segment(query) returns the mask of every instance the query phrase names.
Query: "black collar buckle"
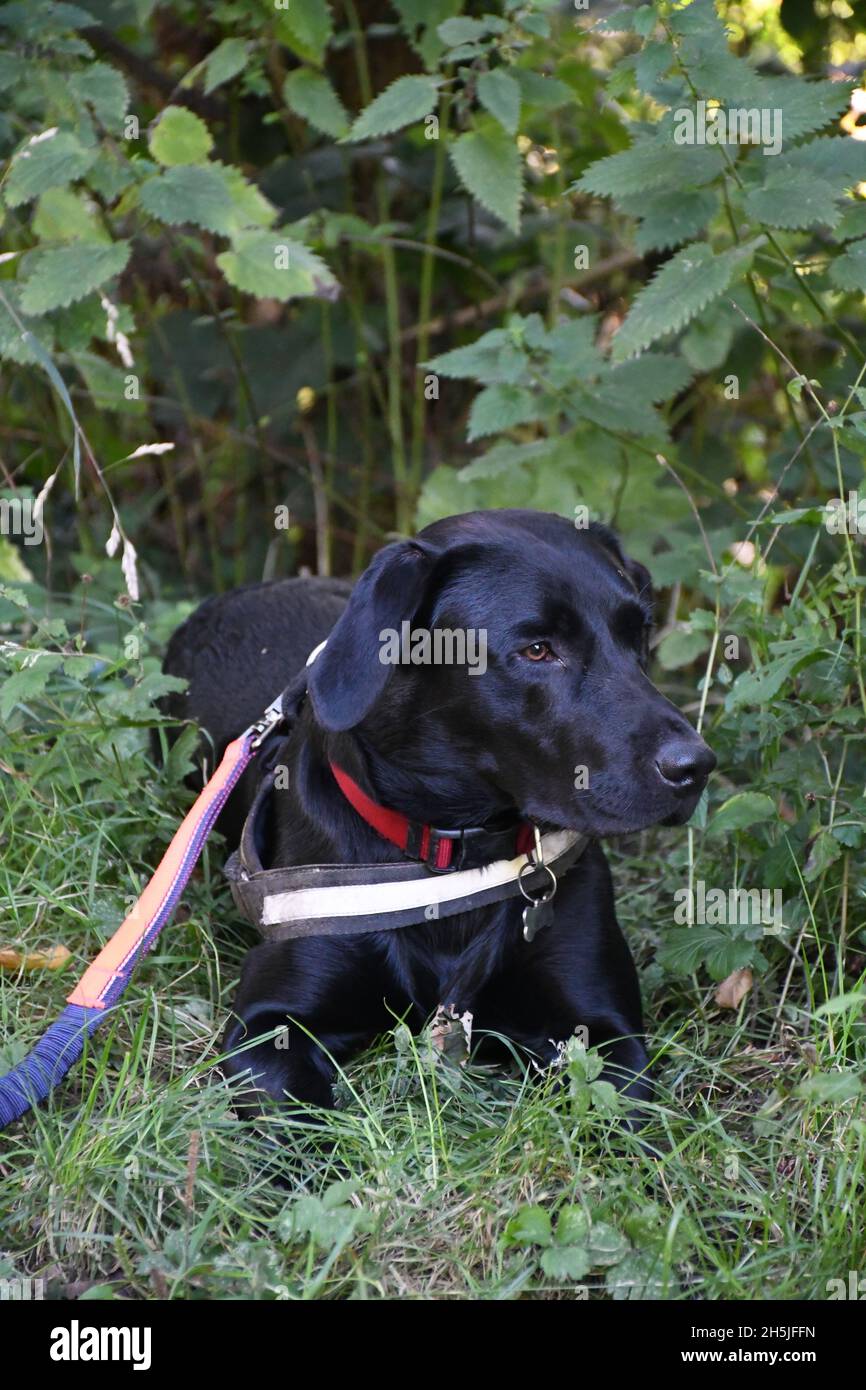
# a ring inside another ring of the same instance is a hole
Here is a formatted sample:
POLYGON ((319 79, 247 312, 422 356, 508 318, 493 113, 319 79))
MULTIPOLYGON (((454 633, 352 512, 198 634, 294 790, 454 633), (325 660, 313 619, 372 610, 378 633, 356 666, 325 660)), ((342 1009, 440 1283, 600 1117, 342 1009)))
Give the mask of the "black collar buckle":
POLYGON ((439 874, 446 874, 464 868, 467 854, 467 840, 476 840, 487 833, 482 826, 457 830, 440 829, 431 826, 427 854, 423 862, 429 871, 439 874), (452 851, 450 861, 446 867, 438 867, 437 862, 439 847, 443 841, 452 843, 452 851))
MULTIPOLYGON (((517 854, 516 842, 519 825, 513 822, 507 826, 495 829, 488 826, 470 827, 458 830, 430 827, 430 836, 427 854, 423 861, 428 871, 438 874, 445 874, 465 868, 479 867, 500 859, 511 859, 517 854), (442 841, 451 841, 453 846, 450 862, 445 868, 437 866, 438 847, 442 841)), ((420 857, 420 848, 417 848, 414 857, 420 857)))

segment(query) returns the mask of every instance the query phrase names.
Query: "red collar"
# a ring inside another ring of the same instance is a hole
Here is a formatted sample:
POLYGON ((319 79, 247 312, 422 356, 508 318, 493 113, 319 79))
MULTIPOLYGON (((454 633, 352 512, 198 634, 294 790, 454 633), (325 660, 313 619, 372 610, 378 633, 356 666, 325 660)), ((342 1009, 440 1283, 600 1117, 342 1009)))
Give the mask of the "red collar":
POLYGON ((331 770, 343 794, 359 815, 382 836, 400 848, 408 857, 420 860, 433 872, 446 872, 475 864, 529 852, 533 844, 533 828, 526 822, 513 823, 503 830, 493 830, 488 827, 472 827, 461 830, 445 830, 410 820, 407 816, 376 803, 343 769, 330 762, 331 770))

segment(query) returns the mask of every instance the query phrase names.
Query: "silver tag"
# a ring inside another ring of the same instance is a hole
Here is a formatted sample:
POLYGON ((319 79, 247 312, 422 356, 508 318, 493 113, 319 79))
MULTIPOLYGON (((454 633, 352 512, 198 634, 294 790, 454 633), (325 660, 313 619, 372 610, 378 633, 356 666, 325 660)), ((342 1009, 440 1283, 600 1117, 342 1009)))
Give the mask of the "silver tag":
POLYGON ((539 930, 552 925, 554 918, 553 904, 551 900, 528 903, 523 912, 523 934, 526 941, 531 943, 539 930))

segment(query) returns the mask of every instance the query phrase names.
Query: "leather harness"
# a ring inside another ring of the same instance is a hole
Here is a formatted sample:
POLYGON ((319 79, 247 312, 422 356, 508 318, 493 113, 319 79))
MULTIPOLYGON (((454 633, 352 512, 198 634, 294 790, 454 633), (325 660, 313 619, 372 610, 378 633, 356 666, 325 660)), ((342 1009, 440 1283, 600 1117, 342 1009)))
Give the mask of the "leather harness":
POLYGON ((281 713, 268 730, 262 745, 263 776, 243 826, 239 845, 224 868, 238 910, 269 941, 326 935, 349 935, 400 928, 450 917, 515 897, 525 898, 524 935, 531 940, 530 921, 544 926, 559 877, 573 867, 589 844, 588 836, 564 829, 542 835, 536 827, 515 815, 481 826, 455 830, 422 825, 374 801, 335 763, 330 767, 341 792, 364 820, 404 852, 403 862, 342 865, 329 864, 266 868, 262 862, 265 828, 276 780, 275 756, 306 697, 306 680, 289 688, 271 708, 281 713))

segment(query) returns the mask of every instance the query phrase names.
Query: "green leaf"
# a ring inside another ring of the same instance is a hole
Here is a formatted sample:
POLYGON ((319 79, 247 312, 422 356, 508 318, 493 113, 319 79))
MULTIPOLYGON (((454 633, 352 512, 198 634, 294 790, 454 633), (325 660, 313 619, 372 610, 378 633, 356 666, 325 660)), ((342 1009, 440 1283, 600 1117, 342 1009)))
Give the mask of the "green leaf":
POLYGON ((271 225, 277 216, 277 210, 254 184, 249 183, 235 165, 223 165, 216 162, 208 166, 218 171, 226 187, 232 202, 232 216, 235 227, 239 230, 250 227, 266 227, 271 225))
POLYGON ((611 1115, 617 1114, 622 1108, 621 1094, 613 1083, 605 1080, 601 1079, 591 1082, 590 1091, 593 1108, 604 1114, 611 1115))
POLYGON ((664 670, 676 670, 689 666, 708 649, 710 642, 709 634, 701 631, 693 631, 687 627, 677 628, 665 636, 656 650, 657 659, 664 670))
POLYGON ((218 169, 205 165, 175 165, 145 182, 140 186, 139 195, 142 206, 150 215, 169 225, 193 224, 227 236, 235 226, 233 205, 227 186, 218 169))
POLYGON ((108 245, 74 243, 61 248, 38 251, 33 259, 33 267, 21 289, 21 307, 24 313, 37 315, 79 300, 117 275, 126 267, 130 253, 130 244, 125 240, 108 245))
POLYGON ((567 1204, 560 1209, 557 1218, 555 1234, 555 1240, 558 1245, 566 1245, 585 1244, 589 1235, 590 1223, 586 1212, 582 1207, 572 1204, 567 1204))
POLYGON ((505 1231, 504 1240, 506 1245, 533 1245, 550 1246, 552 1242, 552 1234, 551 1219, 549 1214, 543 1207, 526 1205, 520 1208, 507 1224, 505 1231))
POLYGON ((283 98, 290 109, 319 131, 335 139, 341 139, 349 131, 349 119, 344 107, 327 77, 308 68, 298 68, 287 76, 283 89, 283 98))
POLYGON ((630 1244, 626 1238, 610 1224, 603 1222, 592 1222, 588 1240, 588 1247, 592 1265, 605 1267, 618 1264, 630 1250, 630 1244))
POLYGON ((27 703, 43 695, 52 672, 62 663, 62 656, 44 652, 33 664, 24 667, 5 678, 0 693, 0 719, 7 720, 15 707, 20 702, 27 703))
POLYGON ((617 205, 627 214, 641 218, 635 237, 635 247, 642 255, 650 250, 663 250, 673 248, 693 238, 706 227, 718 207, 718 193, 714 188, 659 190, 644 193, 638 197, 617 200, 617 205))
POLYGON ((40 240, 53 241, 94 241, 110 243, 110 235, 96 211, 91 199, 69 188, 56 187, 41 194, 32 223, 33 232, 40 240))
POLYGON ((501 474, 510 473, 525 463, 538 463, 549 460, 553 467, 561 447, 561 441, 568 436, 558 436, 554 438, 539 439, 528 444, 515 444, 507 440, 499 441, 485 453, 460 469, 457 475, 461 481, 495 478, 501 474))
POLYGON ((491 124, 463 134, 450 147, 450 155, 459 178, 464 187, 479 203, 516 233, 519 228, 523 181, 523 165, 516 143, 500 126, 491 124))
POLYGON ((348 1203, 327 1204, 316 1196, 302 1196, 287 1206, 278 1220, 278 1232, 282 1240, 291 1240, 303 1236, 309 1237, 321 1250, 339 1250, 359 1234, 370 1232, 372 1225, 371 1214, 362 1208, 357 1208, 348 1203))
MULTIPOLYGON (((820 136, 793 148, 786 150, 779 160, 780 166, 793 171, 807 170, 829 181, 836 181, 841 191, 851 188, 866 178, 866 150, 862 141, 853 139, 849 136, 829 136, 820 136)), ((762 156, 754 155, 754 161, 766 162, 762 156)))
POLYGON ((395 80, 366 107, 355 120, 346 138, 353 142, 367 140, 397 131, 409 124, 421 120, 433 111, 438 99, 439 80, 428 76, 404 76, 395 80))
POLYGON ((829 278, 840 290, 866 292, 866 241, 858 241, 849 246, 845 252, 834 259, 829 268, 829 278))
POLYGON ((859 200, 855 202, 846 200, 842 217, 835 230, 835 241, 839 243, 866 237, 866 200, 859 200))
POLYGON ((693 974, 704 966, 713 980, 721 981, 735 970, 754 965, 760 954, 754 942, 742 936, 735 937, 714 926, 695 925, 676 929, 667 933, 657 954, 657 960, 668 973, 675 975, 693 974))
POLYGON ((103 410, 123 409, 132 414, 144 414, 145 403, 141 400, 125 401, 124 394, 127 380, 125 368, 94 353, 80 351, 70 355, 71 359, 83 378, 89 394, 95 405, 103 410))
POLYGON ((624 32, 644 32, 638 27, 645 18, 645 11, 649 8, 646 4, 635 7, 627 5, 620 5, 610 13, 598 19, 594 27, 604 34, 616 34, 624 32))
POLYGON ((576 183, 577 189, 617 200, 656 189, 664 189, 676 193, 685 188, 696 189, 708 184, 723 172, 725 166, 717 146, 698 147, 678 146, 658 138, 642 138, 635 141, 631 148, 595 161, 576 183))
POLYGON ((862 844, 866 827, 862 824, 848 825, 839 823, 834 826, 832 832, 833 836, 843 845, 850 848, 859 849, 862 844))
POLYGON ((841 1014, 860 1013, 866 1008, 866 994, 861 989, 833 996, 814 1010, 815 1017, 836 1016, 841 1014))
POLYGON ((727 37, 717 20, 715 32, 710 39, 705 35, 692 37, 680 46, 678 56, 690 79, 690 84, 702 97, 717 100, 727 107, 758 107, 771 105, 761 100, 762 87, 760 74, 749 62, 729 50, 727 37))
POLYGON ((554 1246, 543 1250, 540 1262, 542 1270, 547 1277, 559 1281, 580 1281, 587 1275, 592 1267, 592 1262, 587 1251, 579 1246, 554 1246))
POLYGON ((613 1268, 609 1270, 606 1279, 606 1288, 615 1301, 638 1300, 658 1300, 665 1297, 665 1283, 662 1274, 662 1263, 657 1253, 647 1250, 638 1252, 631 1251, 613 1268))
POLYGON ((611 356, 613 361, 621 361, 645 348, 658 339, 683 327, 726 290, 736 275, 745 270, 755 249, 764 239, 759 238, 714 256, 707 243, 693 243, 676 253, 637 296, 624 323, 614 337, 611 356))
MULTIPOLYGON (((69 306, 53 311, 51 315, 51 324, 54 329, 56 349, 79 354, 89 348, 95 338, 105 341, 107 323, 106 312, 96 291, 69 306)), ((118 322, 122 332, 132 328, 132 318, 128 306, 122 306, 118 322)), ((127 408, 135 409, 135 402, 130 401, 127 408)), ((106 359, 99 358, 100 363, 106 359)))
POLYGON ((604 368, 604 361, 596 345, 597 322, 595 316, 588 315, 578 319, 560 320, 547 336, 547 347, 550 357, 547 372, 553 387, 563 387, 578 378, 595 377, 604 368))
POLYGON ((519 122, 522 97, 519 83, 502 68, 498 68, 492 71, 484 72, 479 76, 476 89, 479 100, 484 107, 503 127, 511 135, 516 134, 519 122))
POLYGON ((650 94, 654 93, 660 79, 669 71, 675 58, 672 46, 665 40, 648 42, 639 53, 626 61, 633 65, 636 83, 640 91, 650 94))
POLYGON ((735 314, 730 305, 722 301, 717 301, 692 322, 679 345, 684 357, 696 372, 709 372, 719 367, 725 362, 733 342, 737 321, 735 314))
POLYGON ((36 6, 27 3, 7 4, 0 11, 0 24, 24 35, 28 41, 46 34, 61 34, 65 31, 92 27, 97 22, 93 14, 84 8, 74 4, 54 2, 36 6))
POLYGON ((449 378, 476 380, 484 384, 501 383, 516 384, 528 369, 528 358, 525 352, 514 340, 511 334, 505 329, 494 329, 484 334, 473 343, 438 355, 422 365, 433 372, 449 378))
POLYGON ((4 91, 14 86, 26 76, 27 66, 26 60, 21 56, 8 52, 0 52, 0 91, 4 91))
POLYGON ((222 40, 205 60, 205 78, 204 90, 207 95, 237 75, 246 66, 250 45, 243 39, 230 37, 222 40))
POLYGON ((149 148, 156 161, 166 166, 186 165, 200 162, 206 159, 213 145, 213 139, 205 123, 194 113, 183 107, 171 105, 166 107, 149 137, 149 148))
POLYGON ((248 230, 237 234, 230 249, 217 256, 216 261, 228 281, 243 292, 262 298, 273 298, 284 301, 300 297, 336 298, 339 293, 338 283, 325 262, 304 244, 284 237, 277 231, 248 230))
POLYGON ((844 1071, 816 1073, 799 1084, 796 1092, 799 1097, 823 1103, 840 1104, 859 1097, 863 1090, 863 1080, 853 1068, 844 1071))
POLYGON ((790 643, 780 644, 771 661, 754 671, 747 671, 738 676, 726 699, 726 708, 730 710, 746 704, 766 705, 774 699, 784 685, 799 668, 813 663, 821 658, 822 653, 808 642, 800 639, 793 639, 790 643))
POLYGON ((279 11, 276 17, 276 29, 283 42, 301 58, 318 66, 322 65, 326 49, 333 32, 333 18, 328 4, 323 0, 291 0, 288 9, 279 11))
POLYGON ((786 146, 803 135, 820 130, 844 112, 850 104, 851 87, 848 81, 812 80, 795 76, 761 76, 757 105, 775 112, 781 111, 781 133, 786 146))
POLYGON ((547 111, 552 111, 575 101, 575 94, 567 84, 556 78, 542 74, 527 68, 512 68, 512 73, 521 89, 523 101, 528 105, 547 111))
POLYGON ((0 534, 0 582, 0 607, 4 612, 4 622, 19 615, 9 612, 9 606, 17 607, 26 610, 28 606, 26 596, 22 590, 14 590, 7 587, 6 581, 25 583, 34 583, 33 573, 23 561, 21 548, 0 534))
POLYGON ((524 387, 502 384, 486 386, 474 400, 470 411, 467 436, 470 442, 539 418, 539 405, 535 394, 524 387))
POLYGON ((805 882, 812 882, 841 857, 842 853, 842 847, 836 837, 826 830, 821 830, 812 842, 803 872, 805 882))
POLYGON ((434 71, 446 46, 438 35, 437 27, 443 20, 452 16, 461 8, 462 0, 392 0, 394 8, 401 17, 401 25, 412 46, 419 55, 428 71, 434 71))
POLYGON ((566 408, 572 417, 590 421, 604 428, 608 428, 611 420, 616 420, 617 430, 638 437, 654 438, 660 441, 665 434, 664 422, 658 412, 645 400, 625 394, 606 377, 592 384, 574 383, 566 408))
POLYGON ((481 38, 491 31, 492 26, 485 20, 462 16, 448 18, 437 26, 437 33, 440 39, 449 47, 456 47, 466 43, 471 43, 481 38))
POLYGON ((835 201, 837 194, 833 186, 810 172, 793 173, 788 170, 769 177, 761 187, 753 189, 746 195, 744 206, 750 217, 772 227, 802 229, 815 225, 834 226, 841 218, 841 209, 835 201))
POLYGON ((115 67, 103 62, 93 62, 81 71, 70 75, 68 79, 69 87, 81 103, 89 106, 105 129, 115 134, 119 133, 129 105, 129 92, 123 76, 115 67))
POLYGON ((98 150, 83 146, 76 136, 66 131, 53 131, 33 138, 13 157, 3 189, 6 204, 13 208, 27 202, 50 188, 66 185, 83 176, 96 160, 98 150))
POLYGON ((707 832, 708 838, 719 838, 733 831, 749 827, 759 822, 774 824, 778 821, 778 813, 774 802, 767 794, 753 792, 741 792, 733 795, 716 811, 711 821, 707 832))
POLYGON ((113 146, 106 142, 102 146, 97 160, 88 173, 87 178, 88 187, 109 203, 113 203, 123 191, 136 182, 136 175, 141 169, 142 164, 148 172, 153 166, 150 160, 132 162, 118 146, 113 146))
POLYGON ((650 403, 666 401, 679 393, 691 380, 694 374, 688 363, 679 355, 649 352, 616 366, 610 371, 607 379, 610 387, 619 391, 623 398, 636 399, 650 403))
POLYGON ((0 291, 24 324, 24 332, 18 325, 1 298, 0 301, 0 358, 22 364, 32 364, 40 360, 24 333, 31 334, 48 354, 52 351, 54 344, 50 323, 39 319, 27 322, 20 305, 20 287, 12 282, 0 282, 0 291))
POLYGON ((846 83, 812 80, 792 75, 765 76, 744 59, 730 52, 727 35, 718 16, 708 6, 704 15, 698 15, 699 7, 693 4, 671 16, 671 24, 678 25, 683 20, 684 39, 678 55, 693 87, 705 98, 717 98, 728 109, 754 109, 771 114, 776 130, 786 145, 803 135, 820 129, 847 108, 850 90, 846 83), (699 18, 701 22, 688 29, 690 22, 699 18))
POLYGON ((525 30, 542 38, 548 38, 551 32, 550 21, 544 13, 534 13, 524 8, 521 13, 519 22, 525 30))

